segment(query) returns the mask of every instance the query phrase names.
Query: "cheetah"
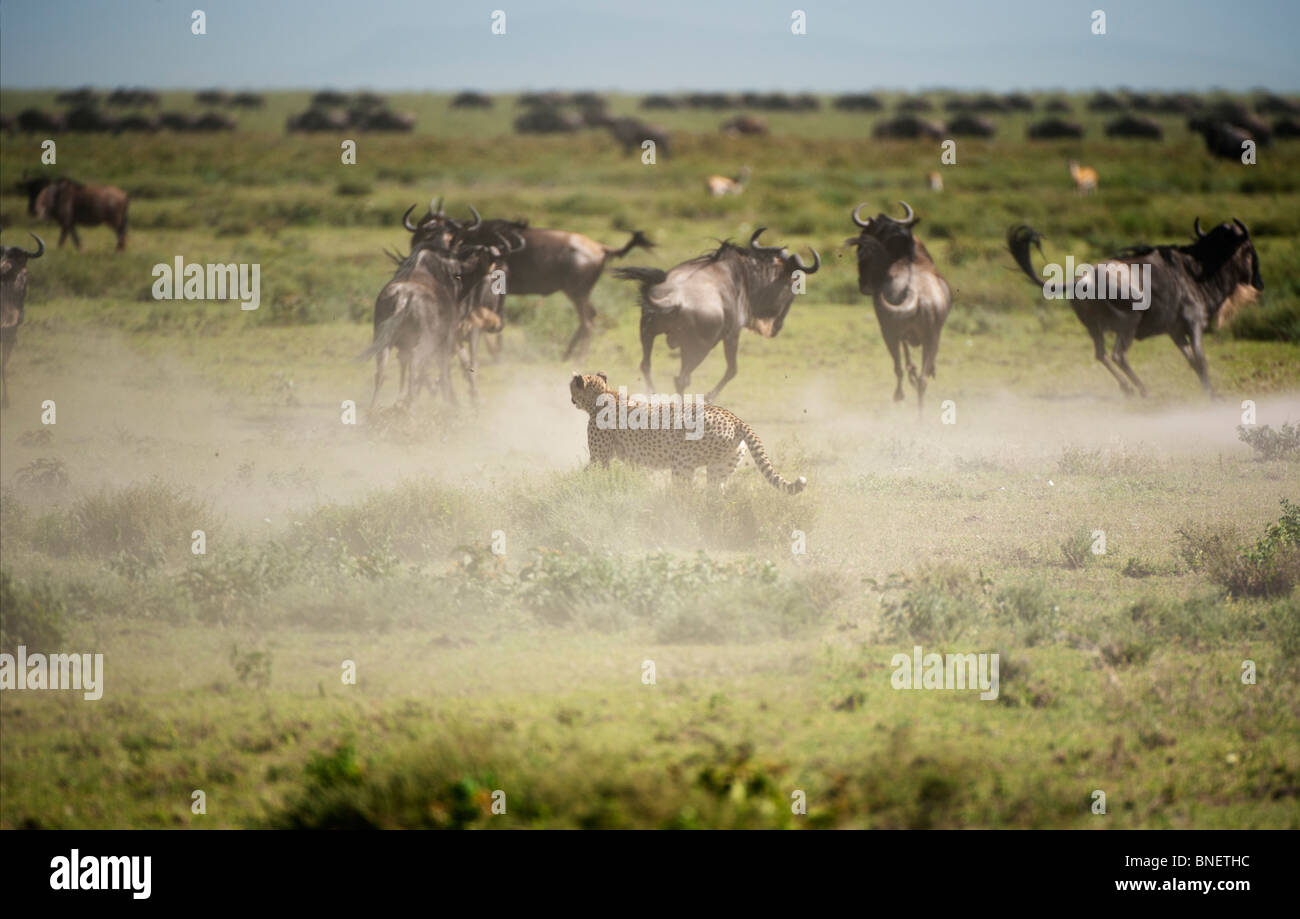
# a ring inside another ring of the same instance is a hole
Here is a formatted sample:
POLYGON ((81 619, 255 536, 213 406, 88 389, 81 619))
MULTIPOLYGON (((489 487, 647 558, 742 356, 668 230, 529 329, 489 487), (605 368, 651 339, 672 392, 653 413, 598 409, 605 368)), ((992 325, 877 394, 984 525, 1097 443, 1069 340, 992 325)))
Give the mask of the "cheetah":
POLYGON ((770 484, 789 494, 798 494, 807 486, 804 476, 791 483, 776 472, 753 428, 734 414, 718 405, 707 405, 697 402, 685 406, 679 401, 666 402, 663 408, 629 398, 620 406, 620 394, 611 388, 605 374, 581 375, 575 372, 570 383, 572 404, 589 415, 588 444, 592 463, 607 467, 613 458, 644 467, 672 470, 674 483, 689 483, 696 468, 706 466, 708 484, 721 486, 737 467, 743 453, 742 444, 749 447, 757 467, 770 484), (629 423, 620 425, 617 420, 621 414, 629 423), (647 426, 659 420, 664 421, 659 427, 647 426))

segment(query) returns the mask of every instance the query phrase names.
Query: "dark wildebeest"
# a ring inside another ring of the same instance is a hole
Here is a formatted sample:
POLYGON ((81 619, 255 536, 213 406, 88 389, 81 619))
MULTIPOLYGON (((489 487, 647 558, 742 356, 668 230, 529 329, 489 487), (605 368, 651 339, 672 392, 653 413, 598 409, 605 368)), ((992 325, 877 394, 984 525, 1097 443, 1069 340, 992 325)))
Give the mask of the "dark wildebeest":
POLYGON ((159 117, 160 125, 166 129, 178 132, 189 132, 197 130, 198 118, 185 113, 171 111, 162 113, 159 117))
POLYGON ((1292 118, 1279 118, 1274 121, 1273 126, 1273 131, 1276 137, 1280 139, 1292 139, 1300 137, 1300 120, 1292 118))
POLYGON ((671 96, 662 94, 653 94, 644 97, 640 104, 641 108, 649 110, 655 109, 668 110, 675 110, 681 107, 681 103, 671 96))
POLYGON ((455 108, 491 108, 494 104, 492 97, 483 93, 472 91, 464 91, 455 96, 450 105, 455 108))
POLYGON ((918 393, 918 412, 922 410, 927 377, 934 378, 941 332, 952 303, 951 288, 938 272, 924 244, 914 236, 913 228, 919 221, 908 204, 899 201, 906 213, 901 221, 881 213, 866 220, 859 217, 862 203, 852 213, 852 222, 861 229, 857 236, 849 238, 845 244, 856 246, 860 292, 873 298, 873 305, 885 342, 893 361, 896 378, 895 401, 904 400, 903 378, 905 362, 907 375, 918 393), (922 348, 920 371, 912 361, 909 346, 922 348))
POLYGON ((56 95, 55 100, 59 104, 80 105, 94 105, 99 103, 99 94, 91 87, 87 86, 72 90, 64 91, 56 95))
POLYGON ((0 408, 7 408, 9 404, 6 375, 11 353, 16 343, 17 331, 24 318, 24 304, 28 278, 27 265, 29 260, 39 258, 45 253, 45 245, 39 236, 31 234, 38 244, 38 249, 32 253, 16 246, 8 247, 0 246, 0 408))
POLYGON ((1027 131, 1027 138, 1031 140, 1037 140, 1067 138, 1078 139, 1084 137, 1084 128, 1076 123, 1053 117, 1045 119, 1030 126, 1027 131))
POLYGON ((570 112, 565 112, 553 107, 539 106, 517 117, 513 124, 515 131, 522 134, 571 133, 581 129, 584 125, 584 120, 580 115, 570 112))
POLYGON ((1003 101, 1007 109, 1011 111, 1033 111, 1035 106, 1032 98, 1026 94, 1020 93, 1011 93, 1003 96, 1003 101))
POLYGON ((1207 110, 1201 118, 1190 118, 1188 124, 1189 130, 1200 131, 1199 122, 1205 120, 1223 122, 1249 134, 1261 148, 1271 145, 1272 134, 1268 125, 1241 103, 1224 101, 1207 110))
POLYGON ((904 97, 896 104, 896 111, 903 113, 913 113, 933 111, 935 106, 931 100, 923 96, 904 97))
POLYGON ((737 373, 737 350, 742 329, 748 328, 769 339, 780 333, 795 296, 794 272, 811 275, 821 267, 820 256, 814 248, 812 266, 782 246, 759 246, 758 239, 765 229, 760 227, 753 233, 746 249, 724 241, 717 249, 665 271, 655 268, 632 267, 615 270, 618 278, 640 282, 642 362, 641 369, 650 392, 656 391, 651 375, 651 357, 655 337, 665 334, 669 348, 681 347, 681 372, 674 380, 677 393, 684 394, 694 370, 719 342, 723 343, 727 367, 723 377, 705 398, 710 402, 737 373))
POLYGON ((1088 110, 1095 112, 1118 112, 1123 110, 1125 106, 1124 101, 1117 96, 1106 92, 1098 92, 1091 97, 1088 103, 1088 110))
POLYGON ((1123 115, 1107 123, 1105 130, 1107 137, 1162 140, 1164 132, 1160 124, 1153 119, 1131 115, 1123 115))
POLYGON ((973 114, 966 113, 959 115, 948 122, 946 134, 956 137, 992 137, 996 135, 997 128, 991 121, 973 114))
POLYGON ((340 92, 331 90, 324 90, 315 94, 311 100, 311 107, 325 107, 346 105, 348 102, 348 97, 344 94, 340 92))
POLYGON ((400 365, 399 388, 402 402, 409 406, 422 387, 433 389, 428 377, 431 366, 436 367, 445 400, 454 404, 456 400, 450 373, 450 366, 463 316, 465 292, 476 287, 503 254, 493 247, 463 244, 455 239, 452 249, 420 244, 400 263, 394 276, 377 297, 374 312, 374 330, 372 343, 358 359, 376 358, 376 373, 371 408, 375 405, 384 378, 387 359, 391 349, 396 349, 400 365))
POLYGON ((290 133, 299 132, 309 133, 318 132, 334 132, 346 130, 349 126, 348 118, 343 112, 319 107, 313 107, 297 115, 290 115, 286 121, 286 132, 290 133))
POLYGON ((236 129, 237 125, 234 119, 224 114, 213 112, 206 112, 195 120, 193 130, 197 132, 207 132, 232 131, 236 129))
POLYGON ((263 95, 248 91, 242 91, 234 95, 231 100, 231 106, 249 109, 259 109, 263 107, 265 101, 263 95))
POLYGON ((923 119, 910 115, 903 115, 890 120, 878 122, 873 129, 873 137, 883 139, 915 139, 923 137, 935 140, 944 138, 945 128, 941 122, 923 119))
POLYGON ((157 92, 142 88, 134 88, 118 87, 105 99, 108 106, 124 107, 159 106, 161 99, 157 92))
POLYGON ((646 123, 638 119, 625 117, 615 118, 597 114, 586 119, 586 123, 592 126, 601 126, 606 128, 622 147, 625 154, 640 151, 644 142, 648 140, 654 143, 657 155, 670 156, 669 134, 663 129, 646 123))
POLYGON ((415 117, 407 113, 395 112, 385 107, 372 108, 358 107, 349 111, 348 118, 350 126, 362 131, 408 133, 413 131, 416 121, 415 117))
MULTIPOLYGON (((649 249, 654 246, 640 230, 634 231, 624 248, 614 249, 576 232, 530 227, 525 221, 485 220, 472 232, 466 231, 463 238, 468 242, 491 246, 499 237, 522 237, 525 247, 508 255, 509 294, 546 296, 561 291, 569 298, 578 314, 579 324, 564 354, 565 358, 584 355, 594 327, 596 312, 590 301, 590 295, 608 260, 621 258, 637 247, 649 249)), ((449 225, 458 226, 441 212, 440 204, 432 203, 428 214, 416 225, 411 224, 408 217, 403 218, 404 226, 414 234, 413 246, 430 234, 446 234, 449 225)))
POLYGON ((1068 113, 1072 111, 1070 103, 1066 100, 1062 98, 1053 98, 1045 103, 1044 110, 1050 113, 1068 113))
MULTIPOLYGON (((414 204, 403 214, 403 225, 414 233, 412 248, 421 247, 444 250, 470 238, 493 239, 489 252, 491 261, 478 283, 465 288, 462 297, 456 336, 456 348, 469 387, 472 400, 477 401, 478 344, 483 333, 497 334, 503 331, 505 323, 505 301, 509 286, 509 256, 526 248, 526 242, 521 232, 511 230, 504 234, 483 231, 481 215, 470 205, 474 220, 468 223, 449 219, 441 212, 441 200, 430 204, 429 213, 420 226, 413 227, 409 220, 414 204)), ((393 254, 394 260, 401 264, 402 258, 393 254)))
POLYGON ((114 117, 103 113, 94 106, 82 105, 74 108, 66 113, 64 123, 66 130, 73 132, 100 133, 117 133, 120 129, 120 120, 114 117))
POLYGON ((121 117, 119 124, 119 129, 124 132, 135 132, 154 133, 161 129, 161 121, 155 116, 133 113, 121 117))
POLYGON ((1300 102, 1282 97, 1270 93, 1265 95, 1256 102, 1255 109, 1258 113, 1265 114, 1300 115, 1300 102))
POLYGON ((507 236, 497 235, 498 244, 488 248, 490 262, 480 280, 475 284, 466 287, 462 300, 461 316, 457 329, 456 343, 459 359, 466 378, 472 401, 477 401, 478 344, 483 333, 499 334, 505 326, 505 300, 509 290, 509 258, 526 248, 526 241, 521 233, 513 232, 507 236))
POLYGON ((769 133, 768 123, 765 119, 750 115, 738 115, 724 122, 721 127, 721 132, 725 134, 736 135, 761 136, 769 133))
MULTIPOLYGON (((1196 240, 1190 245, 1143 246, 1126 249, 1088 269, 1080 279, 1063 279, 1078 295, 1069 302, 1094 341, 1095 356, 1115 378, 1126 395, 1132 395, 1134 386, 1144 397, 1148 392, 1127 362, 1126 353, 1133 341, 1168 333, 1197 374, 1206 393, 1213 395, 1201 338, 1214 321, 1221 327, 1241 308, 1254 300, 1263 286, 1257 256, 1245 225, 1235 218, 1204 233, 1195 221, 1196 240), (1109 331, 1117 334, 1112 354, 1108 360, 1104 337, 1109 331), (1149 264, 1149 290, 1143 290, 1145 272, 1149 264), (1108 299, 1090 297, 1104 292, 1108 299)), ((1008 247, 1022 271, 1046 293, 1046 285, 1031 264, 1030 245, 1037 245, 1041 254, 1041 235, 1023 224, 1008 230, 1008 247)))
POLYGON ((1189 128, 1202 134, 1208 151, 1211 155, 1225 159, 1241 160, 1246 143, 1255 139, 1252 134, 1233 124, 1208 118, 1196 118, 1189 122, 1189 128))
POLYGON ((17 124, 19 129, 24 132, 34 133, 41 132, 56 132, 62 130, 64 126, 64 117, 60 114, 51 114, 35 108, 28 108, 21 111, 17 117, 17 124))
POLYGON ((70 234, 75 246, 81 248, 76 225, 89 226, 107 225, 117 234, 117 251, 123 250, 126 245, 129 200, 126 192, 114 186, 85 185, 67 178, 52 179, 41 177, 19 182, 17 186, 29 196, 29 214, 39 219, 53 219, 60 225, 59 247, 70 234))
POLYGON ((16 125, 14 119, 7 115, 0 114, 0 130, 11 135, 15 133, 16 125))
POLYGON ((197 92, 195 96, 196 102, 201 105, 222 106, 226 106, 230 104, 231 98, 227 92, 219 89, 205 89, 197 92))

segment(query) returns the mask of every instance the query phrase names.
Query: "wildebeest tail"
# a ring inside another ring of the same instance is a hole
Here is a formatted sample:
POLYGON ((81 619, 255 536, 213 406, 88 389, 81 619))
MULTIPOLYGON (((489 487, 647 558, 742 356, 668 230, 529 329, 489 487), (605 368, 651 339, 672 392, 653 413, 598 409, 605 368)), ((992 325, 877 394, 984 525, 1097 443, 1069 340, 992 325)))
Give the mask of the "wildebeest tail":
POLYGON ((759 470, 769 483, 775 487, 789 494, 797 494, 803 491, 806 486, 806 478, 801 476, 796 481, 791 482, 783 478, 776 470, 768 457, 761 441, 751 427, 741 420, 740 425, 743 436, 743 441, 748 447, 759 470))
POLYGON ((634 248, 639 247, 649 250, 654 248, 654 243, 647 238, 641 230, 636 230, 627 244, 620 249, 612 249, 606 247, 610 257, 616 258, 620 258, 626 255, 634 248))
POLYGON ((614 275, 620 279, 636 281, 640 286, 640 300, 643 312, 643 322, 650 316, 660 316, 674 313, 680 309, 680 304, 663 305, 653 302, 649 295, 650 289, 666 280, 668 274, 661 269, 648 267, 628 267, 614 270, 614 275))
POLYGON ((1041 256, 1042 252, 1041 242, 1042 236, 1029 226, 1021 224, 1013 226, 1007 232, 1007 246, 1017 264, 1032 283, 1039 287, 1043 286, 1043 280, 1033 267, 1029 251, 1031 246, 1037 246, 1041 256))
POLYGON ((402 322, 406 317, 406 309, 409 295, 396 306, 392 315, 383 320, 375 330, 374 337, 371 345, 357 356, 356 360, 361 361, 366 360, 379 354, 391 347, 396 338, 402 322))
POLYGON ((615 269, 613 273, 619 279, 636 281, 640 283, 643 289, 663 282, 667 277, 667 273, 661 269, 649 267, 627 267, 615 269))

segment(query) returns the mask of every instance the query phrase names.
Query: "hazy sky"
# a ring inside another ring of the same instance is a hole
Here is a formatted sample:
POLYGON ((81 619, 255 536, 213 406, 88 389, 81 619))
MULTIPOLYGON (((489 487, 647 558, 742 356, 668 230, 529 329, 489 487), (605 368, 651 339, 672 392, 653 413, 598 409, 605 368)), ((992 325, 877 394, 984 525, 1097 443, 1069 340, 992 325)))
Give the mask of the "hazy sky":
POLYGON ((879 87, 1062 88, 1245 89, 1260 86, 1284 92, 1300 89, 1300 0, 916 0, 825 2, 818 0, 554 0, 460 0, 0 0, 0 87, 102 86, 385 89, 400 90, 587 88, 630 91, 700 89, 846 90, 879 87), (191 11, 199 7, 207 15, 207 35, 191 35, 191 11), (1107 12, 1107 35, 1091 34, 1092 10, 1107 12), (807 35, 791 34, 792 10, 806 11, 807 35), (493 10, 505 11, 506 35, 491 32, 493 10))

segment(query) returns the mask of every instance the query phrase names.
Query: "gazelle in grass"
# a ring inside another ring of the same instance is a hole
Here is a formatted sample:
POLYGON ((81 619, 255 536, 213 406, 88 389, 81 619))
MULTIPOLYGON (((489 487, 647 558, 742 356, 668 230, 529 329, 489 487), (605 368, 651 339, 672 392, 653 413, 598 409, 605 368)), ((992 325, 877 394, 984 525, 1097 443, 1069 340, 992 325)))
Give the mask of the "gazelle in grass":
POLYGON ((744 165, 735 179, 719 175, 709 176, 706 180, 706 189, 712 197, 722 197, 728 195, 737 195, 742 193, 751 174, 750 167, 744 165))
POLYGON ((1097 191, 1099 186, 1099 179, 1097 171, 1091 167, 1081 166, 1076 160, 1069 160, 1068 165, 1069 171, 1074 183, 1076 192, 1080 194, 1087 194, 1097 191))

